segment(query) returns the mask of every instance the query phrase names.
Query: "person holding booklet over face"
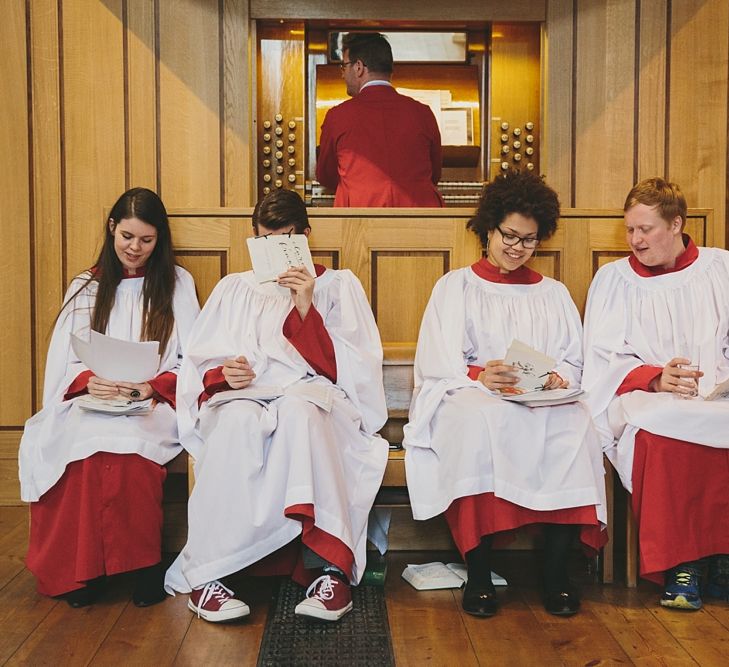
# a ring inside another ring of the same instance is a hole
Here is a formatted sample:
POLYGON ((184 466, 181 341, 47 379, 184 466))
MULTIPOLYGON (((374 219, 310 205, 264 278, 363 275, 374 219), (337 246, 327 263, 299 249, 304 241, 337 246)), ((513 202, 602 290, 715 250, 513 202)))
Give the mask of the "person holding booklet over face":
POLYGON ((137 187, 122 194, 104 224, 104 244, 93 266, 72 280, 55 324, 47 357, 42 410, 27 421, 19 452, 21 498, 30 504, 30 536, 26 565, 36 578, 39 592, 51 596, 64 595, 71 606, 80 607, 93 603, 103 593, 107 575, 137 570, 133 601, 138 606, 152 605, 165 599, 161 562, 162 485, 166 475, 165 464, 180 452, 175 411, 176 372, 186 338, 199 311, 193 280, 188 272, 176 265, 166 210, 155 192, 137 187), (127 377, 100 377, 82 363, 72 348, 73 335, 86 342, 95 331, 126 342, 158 341, 159 367, 145 382, 129 382, 127 377), (141 411, 134 409, 146 401, 150 405, 141 411))
MULTIPOLYGON (((166 575, 166 589, 191 594, 187 606, 205 620, 215 622, 241 618, 251 613, 242 592, 234 592, 220 580, 245 568, 248 574, 292 574, 295 581, 309 586, 305 599, 296 606, 296 615, 334 622, 352 609, 350 586, 358 583, 364 573, 368 515, 384 474, 389 444, 376 434, 387 418, 382 377, 382 347, 374 318, 361 284, 351 272, 313 265, 315 276, 304 266, 282 267, 276 281, 268 281, 257 253, 251 252, 254 271, 228 275, 215 288, 196 323, 181 371, 178 395, 181 441, 195 459, 195 485, 188 503, 188 542, 166 575)), ((310 229, 305 205, 297 193, 279 188, 257 203, 253 215, 253 229, 260 238, 248 245, 279 244, 283 235, 309 235, 310 229)))
POLYGON ((729 389, 729 251, 717 248, 698 248, 685 232, 687 202, 678 186, 657 177, 638 182, 628 195, 624 207, 626 238, 633 254, 603 266, 595 276, 588 295, 585 323, 585 355, 584 388, 607 454, 615 466, 626 489, 632 493, 632 506, 638 526, 641 576, 665 587, 659 604, 673 609, 696 610, 702 607, 702 595, 729 600, 729 404, 724 393, 729 389), (702 581, 708 565, 708 581, 702 581))
POLYGON ((536 524, 544 526, 543 592, 546 611, 559 615, 572 615, 579 610, 578 591, 568 582, 568 552, 577 533, 585 545, 597 551, 607 541, 604 472, 598 437, 586 407, 579 400, 549 407, 528 407, 505 400, 519 383, 518 367, 504 362, 507 351, 516 340, 556 362, 535 396, 552 394, 550 390, 579 387, 582 361, 580 316, 565 286, 525 266, 540 242, 555 233, 559 211, 558 195, 535 173, 508 172, 486 185, 478 209, 467 227, 480 237, 487 256, 471 266, 449 272, 436 283, 422 320, 415 361, 415 390, 404 438, 406 471, 414 519, 426 520, 443 512, 456 544, 467 565, 468 579, 461 604, 466 612, 478 616, 493 616, 499 605, 491 578, 491 550, 494 538, 524 526, 536 524))

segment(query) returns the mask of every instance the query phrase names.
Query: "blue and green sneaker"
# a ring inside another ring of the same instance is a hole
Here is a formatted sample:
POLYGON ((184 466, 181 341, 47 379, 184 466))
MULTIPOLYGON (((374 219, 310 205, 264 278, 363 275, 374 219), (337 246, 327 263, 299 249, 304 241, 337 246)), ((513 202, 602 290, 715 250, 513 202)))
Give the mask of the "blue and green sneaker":
POLYGON ((684 563, 666 572, 665 589, 660 601, 661 606, 683 610, 699 610, 702 606, 699 586, 701 573, 697 563, 684 563))

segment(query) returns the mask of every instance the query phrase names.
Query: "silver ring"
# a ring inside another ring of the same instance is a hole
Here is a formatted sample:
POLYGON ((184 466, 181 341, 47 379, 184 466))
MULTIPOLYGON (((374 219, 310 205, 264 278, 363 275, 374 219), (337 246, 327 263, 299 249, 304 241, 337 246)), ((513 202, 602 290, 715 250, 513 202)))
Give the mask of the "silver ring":
POLYGON ((141 395, 140 391, 135 389, 130 392, 130 397, 134 399, 136 399, 140 397, 141 395))

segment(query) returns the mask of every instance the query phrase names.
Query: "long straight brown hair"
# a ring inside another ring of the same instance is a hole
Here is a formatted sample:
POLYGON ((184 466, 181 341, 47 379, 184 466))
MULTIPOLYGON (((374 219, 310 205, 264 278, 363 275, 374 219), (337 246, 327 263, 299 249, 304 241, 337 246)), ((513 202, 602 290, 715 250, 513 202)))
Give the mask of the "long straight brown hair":
POLYGON ((125 219, 136 218, 154 227, 157 232, 157 243, 146 265, 142 292, 143 296, 143 309, 141 341, 160 341, 160 354, 164 354, 174 327, 173 298, 175 286, 175 261, 167 212, 161 200, 156 193, 145 188, 134 188, 124 193, 113 206, 108 219, 104 224, 104 242, 98 257, 89 271, 89 277, 61 308, 61 312, 92 282, 97 282, 98 286, 91 321, 91 328, 101 333, 106 333, 118 286, 123 277, 123 267, 115 251, 112 226, 125 219))

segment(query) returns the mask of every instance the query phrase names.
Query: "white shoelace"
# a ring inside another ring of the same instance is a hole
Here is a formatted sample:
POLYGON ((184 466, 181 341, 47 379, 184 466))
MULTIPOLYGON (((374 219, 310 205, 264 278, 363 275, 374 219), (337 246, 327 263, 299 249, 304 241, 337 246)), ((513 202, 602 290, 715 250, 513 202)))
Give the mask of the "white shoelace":
POLYGON ((222 605, 226 601, 234 596, 233 592, 217 580, 208 583, 204 586, 201 596, 197 605, 197 614, 200 618, 200 609, 210 600, 214 598, 222 605))
POLYGON ((306 594, 307 598, 312 597, 323 601, 330 600, 334 597, 334 593, 333 586, 340 583, 328 574, 324 574, 315 580, 308 588, 306 594), (312 595, 312 593, 318 586, 320 586, 318 590, 312 595))

